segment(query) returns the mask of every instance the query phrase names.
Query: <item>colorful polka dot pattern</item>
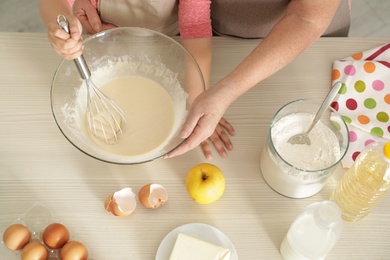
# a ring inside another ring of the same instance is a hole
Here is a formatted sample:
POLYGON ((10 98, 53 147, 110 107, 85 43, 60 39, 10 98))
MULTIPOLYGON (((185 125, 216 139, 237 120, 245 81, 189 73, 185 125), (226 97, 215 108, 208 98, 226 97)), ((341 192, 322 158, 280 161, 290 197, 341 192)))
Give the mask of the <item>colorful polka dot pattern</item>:
POLYGON ((343 167, 350 167, 363 148, 370 143, 374 142, 390 140, 390 43, 365 52, 358 53, 346 59, 335 61, 333 65, 332 78, 333 84, 338 81, 343 83, 338 95, 331 106, 342 115, 349 128, 350 140, 348 151, 343 160, 343 167))

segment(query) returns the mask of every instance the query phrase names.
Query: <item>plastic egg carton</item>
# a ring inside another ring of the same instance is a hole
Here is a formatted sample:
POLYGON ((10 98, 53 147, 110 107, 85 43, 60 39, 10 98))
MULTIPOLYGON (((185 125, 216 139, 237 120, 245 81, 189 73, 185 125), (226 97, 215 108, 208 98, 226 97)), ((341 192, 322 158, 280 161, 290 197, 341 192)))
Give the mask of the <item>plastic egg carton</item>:
MULTIPOLYGON (((43 242, 42 238, 42 234, 45 228, 49 225, 56 222, 66 225, 63 223, 56 221, 55 220, 51 211, 42 203, 36 203, 28 210, 12 223, 9 224, 9 226, 13 224, 22 224, 26 226, 31 233, 31 237, 30 241, 37 241, 43 244, 47 248, 48 252, 48 260, 60 260, 60 249, 51 249, 46 246, 43 242)), ((0 259, 13 260, 21 260, 21 250, 12 250, 6 247, 3 241, 3 236, 5 229, 0 232, 1 237, 0 250, 0 259)), ((89 248, 87 248, 88 252, 88 260, 99 260, 95 258, 89 248)), ((70 234, 70 238, 69 241, 75 240, 79 241, 72 235, 72 231, 68 229, 70 234)))

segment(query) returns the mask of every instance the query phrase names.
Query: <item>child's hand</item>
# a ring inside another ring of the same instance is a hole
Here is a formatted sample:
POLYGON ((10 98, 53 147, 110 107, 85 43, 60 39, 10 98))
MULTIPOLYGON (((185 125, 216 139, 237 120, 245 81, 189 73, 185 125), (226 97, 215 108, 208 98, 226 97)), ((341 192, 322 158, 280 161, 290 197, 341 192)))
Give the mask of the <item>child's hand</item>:
POLYGON ((212 155, 209 141, 212 143, 220 155, 220 156, 224 158, 227 157, 227 150, 232 150, 233 146, 231 141, 229 135, 232 136, 236 133, 233 127, 226 119, 222 118, 221 119, 216 127, 214 132, 209 138, 204 141, 200 143, 200 145, 207 160, 211 160, 212 159, 212 155))
POLYGON ((83 50, 83 47, 81 35, 82 31, 82 27, 80 23, 76 17, 72 15, 65 17, 68 20, 70 33, 69 35, 63 28, 61 28, 58 24, 56 19, 48 24, 48 37, 49 41, 54 49, 58 54, 66 59, 74 59, 81 55, 83 50))
POLYGON ((73 7, 73 11, 76 17, 78 18, 82 25, 85 29, 87 33, 92 34, 108 29, 118 27, 112 24, 106 24, 102 23, 96 7, 91 3, 91 0, 76 0, 74 3, 73 7))

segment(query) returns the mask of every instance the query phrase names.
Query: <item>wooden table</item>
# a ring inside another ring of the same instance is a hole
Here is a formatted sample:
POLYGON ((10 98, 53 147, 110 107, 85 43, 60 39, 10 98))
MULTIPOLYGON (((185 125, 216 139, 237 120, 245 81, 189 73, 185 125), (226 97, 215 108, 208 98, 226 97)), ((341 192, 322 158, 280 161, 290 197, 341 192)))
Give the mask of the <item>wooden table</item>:
MULTIPOLYGON (((37 202, 44 203, 52 212, 55 219, 65 224, 76 238, 86 244, 96 259, 129 259, 146 260, 153 259, 160 242, 168 232, 181 225, 188 223, 207 223, 223 231, 234 244, 240 259, 280 259, 279 246, 293 219, 310 203, 327 199, 338 178, 345 171, 340 167, 324 189, 318 194, 308 199, 292 199, 281 196, 268 187, 261 175, 259 163, 260 152, 265 142, 270 121, 276 110, 289 101, 301 98, 323 99, 329 90, 332 61, 375 47, 390 41, 390 39, 326 38, 319 40, 291 64, 242 96, 227 111, 226 118, 235 126, 236 136, 232 138, 235 148, 225 160, 215 154, 211 162, 222 169, 226 178, 226 189, 222 198, 213 204, 200 205, 190 199, 185 190, 185 178, 188 170, 195 165, 206 161, 200 149, 196 149, 180 157, 166 160, 162 159, 139 165, 116 165, 102 162, 89 157, 72 146, 62 135, 55 123, 50 109, 50 89, 52 77, 61 59, 51 48, 45 34, 23 33, 0 33, 0 233, 37 202), (146 209, 139 203, 133 215, 123 218, 113 217, 104 211, 103 202, 108 195, 124 187, 131 187, 136 193, 144 185, 151 182, 162 184, 169 190, 169 201, 162 207, 156 210, 146 209)), ((345 223, 341 239, 326 259, 390 259, 390 196, 387 196, 366 218, 357 223, 345 223)), ((214 40, 213 84, 226 74, 246 56, 257 44, 258 40, 241 40, 221 37, 214 40)))

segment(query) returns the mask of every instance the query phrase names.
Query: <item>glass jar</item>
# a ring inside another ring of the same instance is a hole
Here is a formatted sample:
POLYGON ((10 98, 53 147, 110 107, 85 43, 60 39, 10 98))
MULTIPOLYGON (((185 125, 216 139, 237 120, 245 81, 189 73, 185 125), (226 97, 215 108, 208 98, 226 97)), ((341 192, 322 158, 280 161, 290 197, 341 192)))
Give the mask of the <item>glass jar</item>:
POLYGON ((345 155, 349 144, 349 135, 347 126, 341 116, 333 108, 329 107, 308 135, 311 141, 311 145, 292 144, 288 143, 289 138, 297 134, 304 133, 309 127, 321 104, 312 100, 296 100, 285 105, 277 111, 271 122, 266 145, 265 145, 261 154, 260 165, 261 171, 264 178, 268 185, 277 192, 285 196, 293 198, 304 198, 312 196, 321 191, 324 186, 336 167, 345 155))

